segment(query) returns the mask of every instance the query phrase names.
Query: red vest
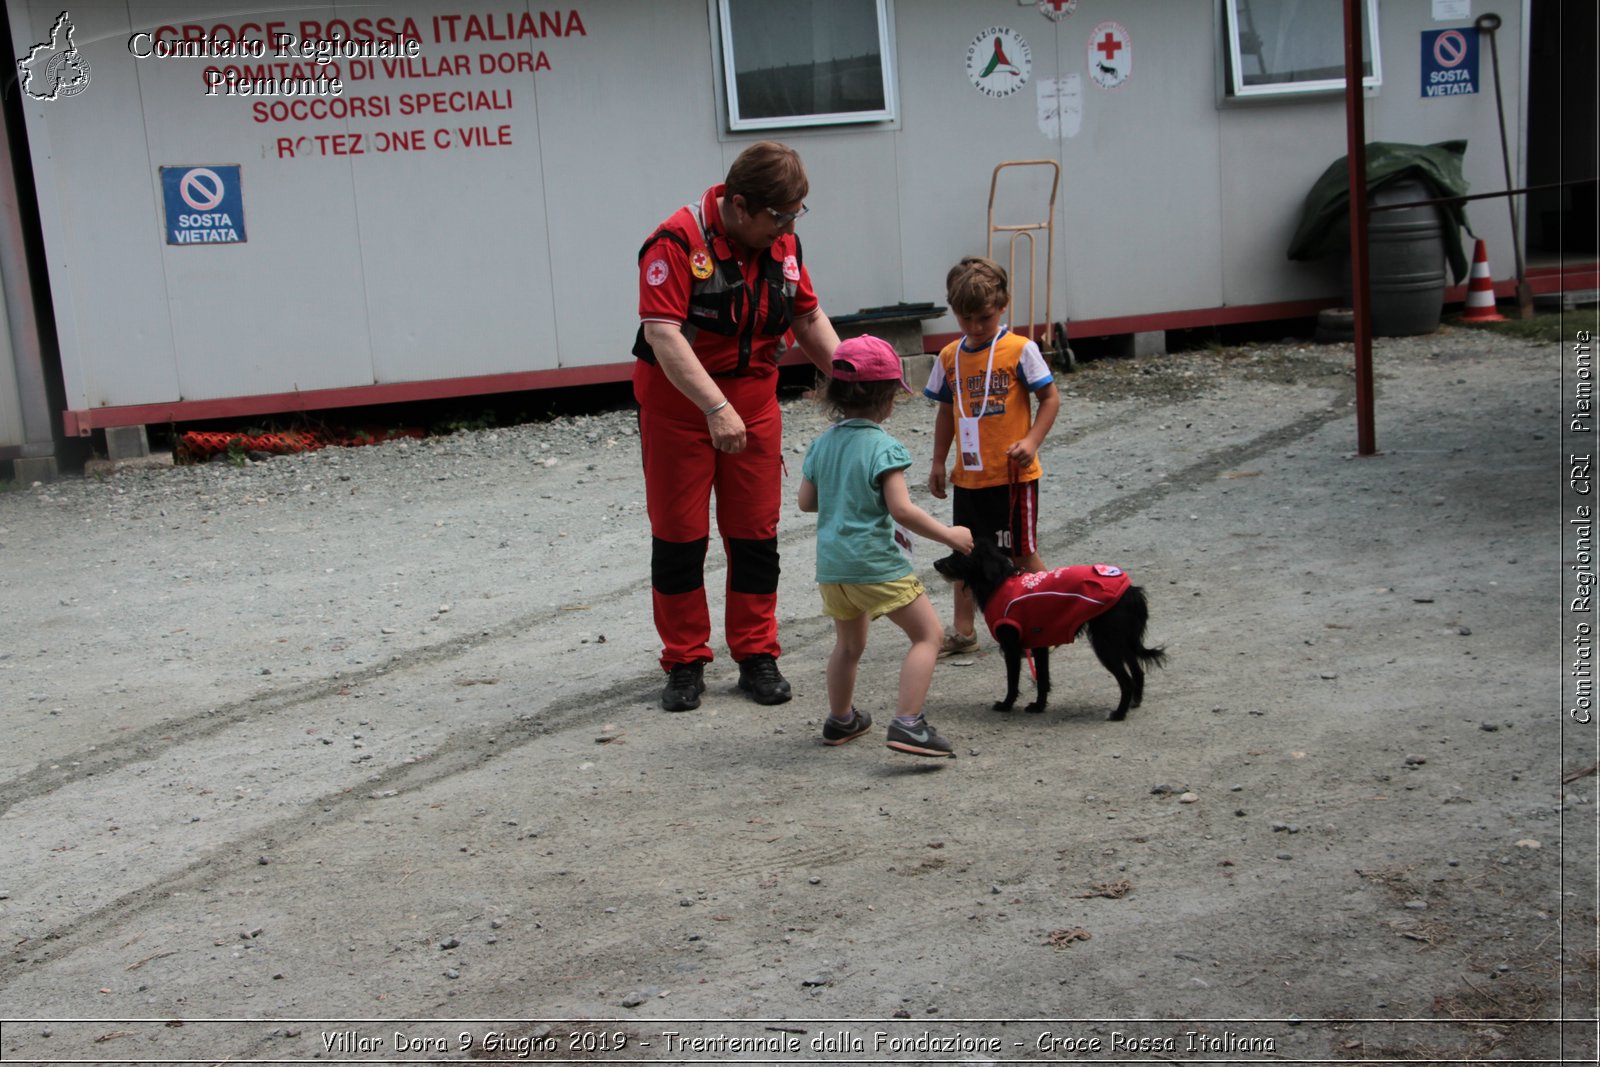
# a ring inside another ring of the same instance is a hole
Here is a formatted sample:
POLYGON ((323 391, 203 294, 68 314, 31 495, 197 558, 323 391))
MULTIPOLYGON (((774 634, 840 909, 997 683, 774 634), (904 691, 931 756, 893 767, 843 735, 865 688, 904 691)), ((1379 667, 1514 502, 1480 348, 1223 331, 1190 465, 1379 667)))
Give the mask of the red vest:
MULTIPOLYGON (((764 364, 757 372, 770 372, 777 362, 778 339, 789 330, 794 320, 817 304, 803 265, 798 235, 781 233, 769 248, 748 253, 748 263, 742 268, 716 216, 716 200, 726 187, 720 185, 708 190, 699 203, 681 208, 647 239, 639 252, 641 275, 640 317, 679 320, 687 338, 709 373, 717 377, 749 374, 753 357, 764 364)), ((644 338, 642 323, 632 353, 647 363, 655 363, 655 355, 644 338)))
POLYGON ((998 639, 1001 629, 1009 627, 1018 631, 1024 648, 1052 647, 1071 643, 1083 625, 1112 607, 1131 584, 1131 578, 1117 567, 1106 565, 1083 565, 1015 575, 1004 582, 984 608, 985 618, 992 635, 998 639))

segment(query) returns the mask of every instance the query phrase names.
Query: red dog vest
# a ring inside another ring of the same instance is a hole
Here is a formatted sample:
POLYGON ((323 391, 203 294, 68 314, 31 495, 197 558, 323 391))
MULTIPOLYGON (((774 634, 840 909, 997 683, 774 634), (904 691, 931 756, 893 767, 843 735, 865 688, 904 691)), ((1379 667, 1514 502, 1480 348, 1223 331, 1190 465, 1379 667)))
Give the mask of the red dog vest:
POLYGON ((992 635, 998 640, 1001 629, 1011 627, 1019 633, 1023 647, 1031 649, 1070 644, 1083 625, 1112 607, 1131 584, 1131 578, 1117 567, 1097 564, 1075 566, 1015 575, 1002 584, 985 608, 984 615, 992 635))

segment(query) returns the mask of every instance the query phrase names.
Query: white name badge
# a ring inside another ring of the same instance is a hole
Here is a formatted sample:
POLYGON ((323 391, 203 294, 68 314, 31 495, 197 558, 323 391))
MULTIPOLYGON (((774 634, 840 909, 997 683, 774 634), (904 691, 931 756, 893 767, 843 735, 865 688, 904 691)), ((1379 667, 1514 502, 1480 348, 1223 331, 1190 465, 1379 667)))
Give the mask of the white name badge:
POLYGON ((958 420, 960 459, 961 466, 968 471, 983 471, 979 423, 980 417, 964 416, 958 420))
POLYGON ((894 538, 897 547, 909 563, 915 564, 915 541, 910 532, 897 522, 894 525, 894 538))

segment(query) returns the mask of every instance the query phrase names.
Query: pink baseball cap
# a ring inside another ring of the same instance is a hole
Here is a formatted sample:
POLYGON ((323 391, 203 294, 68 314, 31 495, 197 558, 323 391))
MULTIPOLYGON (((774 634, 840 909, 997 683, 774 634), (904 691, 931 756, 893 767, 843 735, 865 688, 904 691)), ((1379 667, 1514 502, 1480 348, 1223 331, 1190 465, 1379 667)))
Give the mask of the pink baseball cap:
POLYGON ((871 382, 880 381, 897 381, 906 393, 913 392, 905 380, 903 363, 900 356, 888 342, 870 335, 862 335, 843 341, 835 350, 832 357, 833 377, 843 381, 871 382))

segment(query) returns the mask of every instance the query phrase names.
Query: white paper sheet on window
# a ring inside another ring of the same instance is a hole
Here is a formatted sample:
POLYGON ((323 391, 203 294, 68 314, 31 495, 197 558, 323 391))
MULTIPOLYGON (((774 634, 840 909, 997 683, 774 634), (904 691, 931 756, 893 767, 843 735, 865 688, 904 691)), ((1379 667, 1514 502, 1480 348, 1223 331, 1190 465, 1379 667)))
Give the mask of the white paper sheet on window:
POLYGON ((1463 21, 1471 17, 1471 0, 1432 0, 1432 16, 1434 21, 1463 21))

